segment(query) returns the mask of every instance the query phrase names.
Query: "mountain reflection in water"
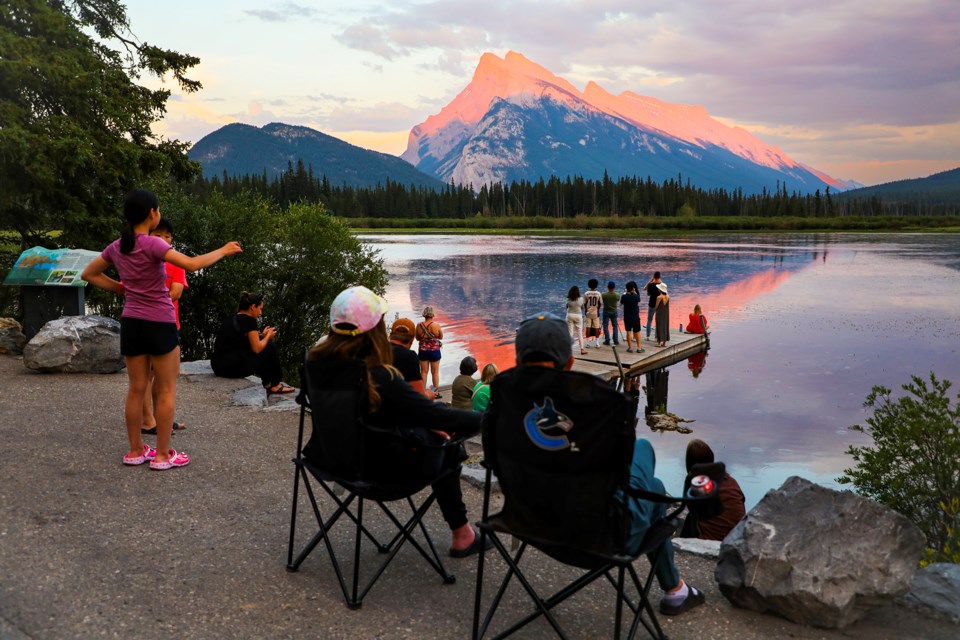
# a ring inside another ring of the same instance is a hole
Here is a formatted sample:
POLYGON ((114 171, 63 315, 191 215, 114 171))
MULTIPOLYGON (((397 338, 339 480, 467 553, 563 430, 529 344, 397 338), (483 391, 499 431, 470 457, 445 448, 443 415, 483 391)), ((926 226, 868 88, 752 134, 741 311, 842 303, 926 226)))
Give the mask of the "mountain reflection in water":
POLYGON ((575 283, 585 292, 587 279, 614 280, 619 292, 631 278, 641 286, 659 269, 671 292, 671 331, 677 331, 696 303, 701 305, 714 333, 707 363, 696 378, 685 360, 671 368, 668 410, 692 422, 693 435, 650 431, 642 421, 637 431, 654 442, 658 458, 658 474, 672 490, 680 490, 685 445, 693 436, 706 440, 741 483, 750 506, 792 474, 835 487, 834 478, 852 462, 844 452, 851 443, 864 444, 869 439, 846 428, 866 418, 861 402, 874 384, 897 389, 913 374, 925 375, 931 371, 960 385, 960 302, 960 244, 956 237, 924 234, 791 234, 787 235, 733 235, 690 238, 624 239, 434 235, 368 235, 361 238, 380 251, 390 275, 388 321, 397 313, 418 322, 423 305, 432 305, 445 332, 440 382, 451 382, 464 355, 474 355, 480 365, 493 361, 501 370, 514 365, 513 340, 517 324, 526 316, 546 310, 563 316, 567 289, 575 283))

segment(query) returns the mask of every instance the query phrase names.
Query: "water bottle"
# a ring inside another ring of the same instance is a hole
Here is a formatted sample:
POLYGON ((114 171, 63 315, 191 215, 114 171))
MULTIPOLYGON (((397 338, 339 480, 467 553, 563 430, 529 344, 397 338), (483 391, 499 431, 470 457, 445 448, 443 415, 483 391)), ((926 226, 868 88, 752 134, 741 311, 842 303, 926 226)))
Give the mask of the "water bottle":
POLYGON ((683 326, 682 322, 679 326, 679 332, 682 333, 683 333, 683 326))

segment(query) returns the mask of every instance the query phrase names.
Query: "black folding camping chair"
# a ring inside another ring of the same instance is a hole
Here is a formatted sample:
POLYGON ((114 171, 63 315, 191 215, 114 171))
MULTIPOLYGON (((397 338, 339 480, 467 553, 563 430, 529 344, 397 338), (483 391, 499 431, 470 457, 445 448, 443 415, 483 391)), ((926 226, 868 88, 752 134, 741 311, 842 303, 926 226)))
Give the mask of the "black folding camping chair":
MULTIPOLYGON (((482 536, 489 536, 497 552, 507 565, 505 574, 490 603, 483 603, 485 552, 479 553, 472 638, 485 637, 501 604, 514 598, 503 598, 515 578, 533 602, 535 609, 492 637, 504 638, 543 616, 561 639, 567 636, 552 609, 603 576, 612 585, 616 596, 614 638, 621 638, 625 603, 633 617, 626 637, 634 638, 641 624, 654 639, 665 637, 648 598, 657 565, 665 549, 665 543, 679 527, 678 516, 688 504, 716 504, 715 492, 696 498, 686 497, 692 473, 685 483, 683 499, 629 487, 629 473, 635 440, 636 402, 593 375, 538 367, 521 366, 503 373, 492 382, 491 401, 483 426, 483 445, 487 469, 482 520, 478 524, 482 536), (544 598, 520 565, 530 545, 562 564, 580 568, 585 571, 568 585, 544 598), (639 549, 627 552, 629 515, 622 499, 625 495, 678 506, 650 526, 639 549), (491 475, 495 475, 504 498, 501 512, 490 514, 491 475), (644 580, 638 575, 634 562, 646 554, 651 564, 644 580), (515 552, 511 552, 505 542, 511 536, 520 542, 515 552)), ((698 469, 694 473, 708 473, 717 485, 724 472, 722 462, 698 469)))
POLYGON ((431 489, 425 496, 419 494, 446 474, 459 472, 460 443, 443 441, 426 430, 403 432, 376 428, 365 421, 368 410, 368 384, 365 364, 359 360, 328 362, 306 360, 302 368, 302 389, 297 398, 301 408, 296 454, 294 458, 295 472, 287 563, 287 569, 294 572, 318 545, 323 542, 348 607, 356 609, 407 541, 440 576, 445 584, 453 583, 456 577, 446 570, 422 519, 436 499, 431 489), (349 587, 336 552, 332 530, 340 520, 353 525, 352 576, 349 587), (294 558, 301 484, 305 491, 319 528, 294 558), (371 531, 365 508, 367 502, 376 504, 396 529, 391 539, 383 541, 371 531), (372 571, 364 585, 360 587, 361 551, 365 539, 386 556, 372 571), (404 521, 390 507, 395 502, 409 506, 409 514, 404 521), (315 482, 332 503, 321 505, 311 481, 315 482), (312 426, 309 442, 303 443, 308 415, 312 426))

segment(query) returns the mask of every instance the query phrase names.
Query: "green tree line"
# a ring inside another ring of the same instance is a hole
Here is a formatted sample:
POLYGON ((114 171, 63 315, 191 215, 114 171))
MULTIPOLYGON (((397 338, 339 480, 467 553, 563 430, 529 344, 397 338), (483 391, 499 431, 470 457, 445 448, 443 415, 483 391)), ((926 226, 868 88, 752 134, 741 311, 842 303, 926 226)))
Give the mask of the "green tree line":
POLYGON ((479 217, 568 218, 579 217, 643 216, 773 217, 825 218, 864 216, 954 216, 960 214, 960 203, 928 202, 922 200, 887 202, 878 197, 856 198, 838 196, 828 188, 809 194, 788 191, 785 183, 778 183, 774 189, 746 195, 743 190, 702 189, 679 177, 661 182, 635 176, 613 179, 608 174, 597 180, 576 176, 484 185, 476 192, 467 186, 451 184, 440 190, 388 181, 375 187, 334 186, 324 175, 318 176, 300 160, 276 176, 260 175, 197 177, 187 188, 202 200, 214 192, 230 195, 251 191, 267 197, 284 208, 295 202, 321 203, 337 216, 347 218, 458 219, 479 217))

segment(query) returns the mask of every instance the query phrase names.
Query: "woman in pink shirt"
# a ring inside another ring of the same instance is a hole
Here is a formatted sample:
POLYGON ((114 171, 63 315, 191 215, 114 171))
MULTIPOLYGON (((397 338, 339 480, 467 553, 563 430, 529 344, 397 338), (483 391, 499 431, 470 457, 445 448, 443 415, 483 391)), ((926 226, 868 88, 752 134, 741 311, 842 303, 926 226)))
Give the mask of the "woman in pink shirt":
POLYGON ((186 454, 169 448, 174 412, 176 384, 179 373, 180 355, 175 314, 166 280, 165 261, 191 272, 210 266, 225 257, 242 251, 238 242, 229 242, 219 249, 200 256, 190 257, 173 250, 163 239, 149 235, 160 220, 159 203, 156 195, 147 190, 137 189, 127 194, 124 204, 125 224, 119 237, 86 267, 81 277, 96 286, 125 296, 121 322, 120 349, 127 362, 128 390, 125 405, 125 419, 130 447, 122 462, 128 465, 140 465, 149 461, 151 469, 161 470, 185 466, 191 461, 186 454), (143 402, 152 367, 156 389, 157 449, 143 443, 140 432, 143 416, 143 402), (111 266, 115 266, 123 284, 104 273, 111 266))

